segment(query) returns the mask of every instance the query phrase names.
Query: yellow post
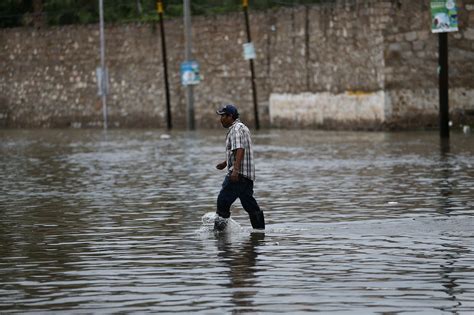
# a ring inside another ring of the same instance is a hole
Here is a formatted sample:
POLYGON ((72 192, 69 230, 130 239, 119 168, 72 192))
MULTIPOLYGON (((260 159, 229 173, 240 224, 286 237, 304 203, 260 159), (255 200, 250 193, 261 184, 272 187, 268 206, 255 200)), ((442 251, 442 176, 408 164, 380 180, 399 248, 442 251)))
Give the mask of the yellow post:
POLYGON ((161 0, 158 0, 157 3, 157 10, 159 14, 164 12, 163 8, 163 4, 161 0))
POLYGON ((248 7, 248 0, 243 0, 243 6, 244 8, 248 7))

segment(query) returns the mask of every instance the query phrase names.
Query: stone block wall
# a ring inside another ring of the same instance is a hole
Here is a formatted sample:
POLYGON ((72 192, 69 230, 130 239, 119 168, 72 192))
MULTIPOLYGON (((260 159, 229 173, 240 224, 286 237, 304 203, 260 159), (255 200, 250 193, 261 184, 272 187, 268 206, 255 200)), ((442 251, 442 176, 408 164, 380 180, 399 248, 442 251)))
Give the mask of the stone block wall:
MULTIPOLYGON (((332 5, 320 4, 250 13, 251 31, 257 54, 255 66, 260 121, 263 127, 364 129, 411 128, 436 126, 438 105, 437 74, 437 35, 431 33, 429 1, 392 0, 341 0, 332 5)), ((101 101, 97 94, 95 70, 99 63, 99 25, 54 27, 42 29, 22 28, 0 30, 0 127, 100 127, 102 123, 101 101)), ((152 24, 106 24, 106 57, 109 74, 110 93, 107 98, 110 127, 165 127, 166 108, 159 26, 152 24)), ((242 44, 247 41, 242 11, 231 14, 192 18, 193 32, 193 56, 200 64, 203 81, 194 87, 196 128, 219 128, 214 111, 221 104, 231 102, 239 106, 243 119, 252 127, 254 123, 249 64, 243 57, 242 44)), ((469 113, 474 111, 474 0, 458 0, 460 31, 449 34, 450 80, 450 106, 453 119, 469 121, 469 113)), ((180 83, 179 65, 184 59, 184 34, 182 18, 165 21, 173 125, 177 128, 186 128, 185 88, 180 83)))
MULTIPOLYGON (((273 126, 315 126, 319 128, 358 129, 401 129, 438 126, 438 34, 431 34, 430 7, 429 1, 398 0, 394 1, 341 1, 335 6, 314 6, 309 8, 307 27, 309 41, 306 90, 293 88, 272 86, 270 100, 270 115, 273 126), (359 98, 353 95, 366 95, 371 100, 377 99, 385 114, 374 117, 371 106, 357 106, 359 98), (335 106, 346 113, 335 121, 327 114, 333 112, 335 106), (290 116, 290 103, 297 107, 301 104, 307 109, 304 113, 296 109, 290 116), (356 106, 359 118, 354 120, 354 106, 356 106), (320 100, 326 100, 323 105, 320 100)), ((449 35, 450 113, 455 124, 474 123, 474 70, 473 12, 473 1, 458 1, 460 31, 449 35)), ((300 77, 288 77, 286 82, 297 82, 300 77)), ((305 86, 299 82, 299 87, 305 86)))
MULTIPOLYGON (((389 101, 386 105, 387 110, 390 114, 386 125, 398 128, 408 128, 412 126, 437 127, 438 123, 439 94, 438 87, 438 35, 431 33, 430 27, 429 1, 423 2, 403 0, 393 4, 390 26, 384 30, 385 87, 389 101), (404 15, 405 12, 411 12, 411 15, 404 15)), ((456 123, 472 123, 474 118, 474 39, 472 35, 474 28, 474 1, 456 1, 459 8, 459 32, 448 33, 449 59, 449 94, 451 119, 456 123)))

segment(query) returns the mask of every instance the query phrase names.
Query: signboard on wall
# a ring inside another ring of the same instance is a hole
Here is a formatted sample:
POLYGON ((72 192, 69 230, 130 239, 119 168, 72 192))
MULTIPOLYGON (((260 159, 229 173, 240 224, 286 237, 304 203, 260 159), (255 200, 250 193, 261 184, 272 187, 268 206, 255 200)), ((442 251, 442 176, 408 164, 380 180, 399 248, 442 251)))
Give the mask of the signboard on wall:
POLYGON ((98 96, 108 95, 108 70, 100 67, 96 67, 96 76, 98 88, 98 96))
POLYGON ((458 18, 457 9, 456 5, 455 0, 431 0, 431 27, 433 33, 452 32, 458 31, 458 18))
POLYGON ((243 44, 244 54, 244 58, 245 60, 256 59, 256 55, 254 46, 252 42, 248 42, 250 43, 245 43, 243 44))
POLYGON ((182 85, 186 86, 189 85, 194 85, 198 84, 201 80, 200 74, 199 71, 199 66, 198 62, 193 60, 194 61, 186 61, 182 63, 181 64, 181 79, 182 85))

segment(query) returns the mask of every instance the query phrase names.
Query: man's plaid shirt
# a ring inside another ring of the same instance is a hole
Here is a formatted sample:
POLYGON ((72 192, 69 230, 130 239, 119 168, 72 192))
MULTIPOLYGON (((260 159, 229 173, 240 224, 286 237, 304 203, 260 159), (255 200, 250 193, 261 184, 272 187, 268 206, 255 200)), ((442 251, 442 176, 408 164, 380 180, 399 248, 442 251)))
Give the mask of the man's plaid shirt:
POLYGON ((243 158, 239 173, 243 176, 253 181, 255 180, 255 169, 253 156, 252 143, 249 129, 237 118, 229 129, 226 139, 226 147, 227 165, 229 173, 232 172, 234 165, 236 156, 234 150, 241 148, 245 149, 243 158))

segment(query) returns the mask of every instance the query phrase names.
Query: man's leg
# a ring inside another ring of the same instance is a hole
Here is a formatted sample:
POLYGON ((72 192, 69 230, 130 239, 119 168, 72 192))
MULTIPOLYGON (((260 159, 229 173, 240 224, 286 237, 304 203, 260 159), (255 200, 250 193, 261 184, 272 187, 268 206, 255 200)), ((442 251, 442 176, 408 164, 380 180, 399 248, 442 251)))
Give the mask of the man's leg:
POLYGON ((240 180, 244 181, 245 187, 239 197, 241 201, 243 207, 248 214, 253 228, 256 229, 265 229, 265 222, 264 215, 253 195, 253 181, 248 179, 244 178, 240 180))
POLYGON ((229 176, 226 176, 222 185, 222 187, 217 199, 217 210, 216 212, 218 216, 215 221, 214 225, 214 229, 220 231, 224 230, 227 225, 228 218, 230 217, 230 207, 235 201, 238 197, 238 191, 237 191, 234 183, 230 182, 229 176))

